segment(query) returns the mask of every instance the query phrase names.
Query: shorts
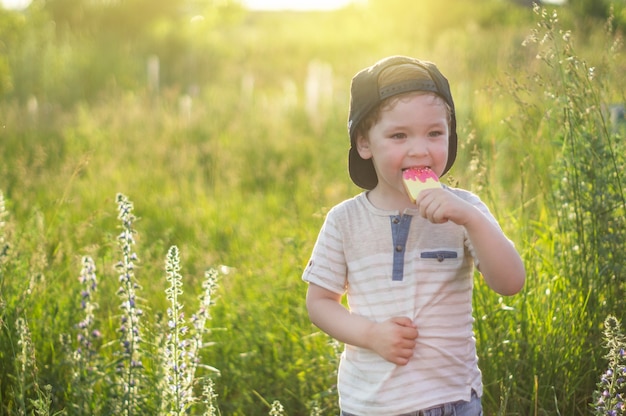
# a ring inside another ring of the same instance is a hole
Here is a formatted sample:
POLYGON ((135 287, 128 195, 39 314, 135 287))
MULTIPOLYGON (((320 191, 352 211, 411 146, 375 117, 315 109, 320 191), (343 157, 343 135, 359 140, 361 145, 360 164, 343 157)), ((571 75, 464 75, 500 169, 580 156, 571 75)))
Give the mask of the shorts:
MULTIPOLYGON (((470 402, 464 401, 459 401, 436 406, 428 409, 416 411, 399 415, 398 416, 483 416, 481 400, 477 395, 475 391, 472 391, 470 402)), ((353 414, 341 411, 341 416, 358 416, 353 414)))

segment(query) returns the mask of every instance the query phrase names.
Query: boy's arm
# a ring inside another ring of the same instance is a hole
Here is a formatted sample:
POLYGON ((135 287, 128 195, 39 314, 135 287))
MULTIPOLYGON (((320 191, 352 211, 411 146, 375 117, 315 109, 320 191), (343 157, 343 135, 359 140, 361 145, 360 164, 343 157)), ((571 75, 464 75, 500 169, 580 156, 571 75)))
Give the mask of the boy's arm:
POLYGON ((309 282, 306 301, 307 307, 311 321, 324 332, 341 342, 371 350, 377 353, 387 360, 398 365, 406 365, 413 354, 413 350, 416 344, 417 330, 411 320, 406 317, 396 317, 384 322, 378 323, 373 322, 366 318, 352 313, 344 307, 341 301, 342 295, 338 294, 309 282))
POLYGON ((507 296, 517 294, 522 288, 525 281, 525 268, 519 255, 512 243, 506 238, 499 228, 494 225, 485 215, 476 208, 472 207, 475 212, 471 216, 471 220, 467 222, 465 226, 479 262, 478 267, 488 285, 499 294, 507 296))
POLYGON ((525 269, 522 261, 515 248, 498 227, 494 224, 476 207, 444 189, 434 189, 422 192, 416 202, 421 214, 434 223, 442 223, 448 221, 464 226, 472 244, 479 263, 478 267, 488 285, 499 294, 507 296, 517 294, 522 288, 525 281, 525 269))

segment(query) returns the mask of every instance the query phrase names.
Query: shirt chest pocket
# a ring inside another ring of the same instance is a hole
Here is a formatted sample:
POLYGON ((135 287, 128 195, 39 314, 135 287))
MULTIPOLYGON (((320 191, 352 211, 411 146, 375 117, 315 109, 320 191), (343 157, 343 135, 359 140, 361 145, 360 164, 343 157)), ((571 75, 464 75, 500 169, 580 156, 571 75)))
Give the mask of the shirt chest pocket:
POLYGON ((464 267, 464 251, 448 247, 447 247, 445 248, 434 248, 422 249, 417 252, 419 253, 415 267, 422 272, 430 272, 437 273, 450 272, 457 273, 459 269, 464 267))
POLYGON ((460 257, 459 256, 457 251, 449 250, 430 250, 426 251, 420 251, 420 258, 427 261, 430 260, 434 260, 440 263, 447 261, 451 261, 456 260, 460 257))

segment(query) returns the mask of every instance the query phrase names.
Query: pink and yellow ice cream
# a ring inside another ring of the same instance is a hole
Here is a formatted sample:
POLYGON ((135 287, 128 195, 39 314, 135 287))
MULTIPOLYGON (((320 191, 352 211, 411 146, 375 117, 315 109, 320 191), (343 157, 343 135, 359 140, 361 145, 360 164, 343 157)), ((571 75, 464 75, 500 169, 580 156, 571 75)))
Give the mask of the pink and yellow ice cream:
POLYGON ((441 184, 436 174, 428 167, 422 168, 411 168, 403 171, 403 182, 406 190, 412 202, 415 202, 420 192, 425 189, 440 188, 441 184))

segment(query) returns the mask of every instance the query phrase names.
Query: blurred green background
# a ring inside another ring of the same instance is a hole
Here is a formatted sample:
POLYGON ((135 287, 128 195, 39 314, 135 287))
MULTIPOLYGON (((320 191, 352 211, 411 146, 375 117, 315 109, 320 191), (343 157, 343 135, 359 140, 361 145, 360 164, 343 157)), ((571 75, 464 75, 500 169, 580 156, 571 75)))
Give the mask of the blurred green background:
MULTIPOLYGON (((81 255, 94 257, 100 280, 96 320, 104 337, 100 351, 105 361, 114 355, 105 340, 115 340, 118 314, 115 194, 121 192, 133 201, 137 217, 140 295, 146 307, 146 325, 158 340, 159 322, 166 309, 164 259, 170 245, 180 247, 187 307, 195 307, 205 268, 222 266, 209 346, 203 353, 203 361, 221 371, 215 382, 221 415, 266 415, 273 400, 280 400, 288 415, 337 414, 335 383, 336 348, 308 321, 304 305, 305 284, 299 279, 328 208, 360 191, 348 179, 346 123, 350 80, 355 72, 389 54, 406 54, 435 62, 450 81, 458 112, 460 154, 449 176, 451 183, 475 191, 487 202, 525 259, 529 280, 522 294, 504 300, 489 291, 476 275, 475 314, 480 363, 485 385, 484 407, 487 415, 586 415, 605 362, 601 336, 603 319, 610 313, 624 319, 624 256, 623 129, 618 106, 626 101, 622 33, 626 23, 625 1, 577 0, 534 10, 528 3, 501 0, 449 1, 368 0, 331 11, 252 11, 230 0, 35 0, 24 10, 0 9, 0 187, 7 209, 0 236, 6 249, 0 262, 0 365, 0 414, 18 414, 18 384, 16 318, 26 317, 31 328, 40 383, 52 385, 52 409, 72 413, 69 396, 71 368, 64 364, 60 335, 75 333, 81 291, 77 283, 81 255)), ((93 406, 103 408, 108 395, 103 390, 93 406)), ((34 395, 28 387, 21 396, 34 395)))

